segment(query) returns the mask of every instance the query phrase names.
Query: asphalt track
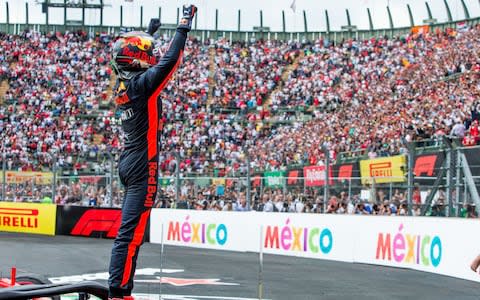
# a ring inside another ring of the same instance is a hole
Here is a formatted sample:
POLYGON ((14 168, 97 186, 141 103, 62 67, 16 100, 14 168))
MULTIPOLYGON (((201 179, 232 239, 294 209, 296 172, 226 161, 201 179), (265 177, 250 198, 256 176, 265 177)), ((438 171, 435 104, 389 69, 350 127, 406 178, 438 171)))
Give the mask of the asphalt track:
MULTIPOLYGON (((286 300, 333 299, 479 299, 480 284, 468 281, 416 271, 359 264, 354 264, 271 255, 265 255, 263 273, 264 299, 286 300)), ((254 253, 238 253, 165 246, 164 253, 163 270, 169 272, 162 275, 164 283, 160 285, 159 274, 151 269, 161 268, 160 253, 160 246, 146 243, 142 248, 137 269, 143 269, 144 275, 136 276, 135 293, 154 294, 158 300, 161 288, 162 299, 194 300, 211 299, 257 299, 259 271, 259 256, 254 253), (219 279, 217 281, 203 279, 219 279)), ((107 240, 60 236, 53 237, 0 233, 0 273, 7 275, 11 266, 15 266, 22 272, 41 274, 49 278, 79 275, 102 273, 107 272, 112 240, 107 240)), ((102 279, 97 279, 101 283, 107 283, 102 279)))

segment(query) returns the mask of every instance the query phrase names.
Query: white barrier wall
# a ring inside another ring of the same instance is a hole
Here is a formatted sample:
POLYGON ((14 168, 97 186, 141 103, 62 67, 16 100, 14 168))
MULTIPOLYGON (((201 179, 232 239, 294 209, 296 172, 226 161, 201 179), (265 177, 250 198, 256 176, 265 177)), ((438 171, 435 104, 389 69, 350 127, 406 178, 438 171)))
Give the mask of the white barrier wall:
MULTIPOLYGON (((260 228, 263 228, 263 240, 262 245, 265 253, 304 257, 353 262, 353 255, 354 241, 350 233, 349 222, 349 218, 341 218, 331 215, 322 215, 322 216, 311 214, 263 213, 251 212, 249 216, 256 228, 257 232, 256 236, 259 236, 260 228)), ((256 242, 257 245, 252 245, 250 249, 258 249, 258 237, 252 244, 256 242)))
POLYGON ((163 225, 163 242, 168 245, 184 246, 219 250, 258 252, 261 245, 266 253, 322 259, 373 264, 413 269, 447 275, 480 282, 480 276, 469 269, 470 262, 480 253, 480 241, 474 234, 480 231, 480 221, 463 219, 391 217, 337 215, 265 213, 251 212, 218 212, 182 210, 153 209, 151 216, 150 239, 152 243, 161 243, 163 225))
POLYGON ((191 247, 236 251, 258 251, 259 247, 257 241, 255 249, 251 248, 253 240, 259 241, 259 233, 254 223, 250 224, 250 218, 244 213, 233 212, 229 213, 188 210, 179 210, 153 209, 151 213, 150 224, 150 242, 155 243, 161 243, 162 231, 163 225, 164 242, 168 245, 186 246, 191 247))
POLYGON ((480 282, 480 275, 471 271, 469 267, 471 262, 480 252, 480 239, 475 235, 480 232, 480 221, 475 219, 454 219, 425 217, 421 218, 395 217, 367 217, 363 220, 361 215, 356 218, 352 217, 352 221, 357 219, 360 230, 355 241, 354 261, 357 262, 407 268, 447 275, 480 282))

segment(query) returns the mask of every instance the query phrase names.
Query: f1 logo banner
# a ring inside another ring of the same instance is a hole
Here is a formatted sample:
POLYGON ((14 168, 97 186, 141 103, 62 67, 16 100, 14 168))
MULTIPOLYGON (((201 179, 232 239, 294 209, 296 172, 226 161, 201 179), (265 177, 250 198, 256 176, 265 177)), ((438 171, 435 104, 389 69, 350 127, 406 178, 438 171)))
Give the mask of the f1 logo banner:
POLYGON ((445 158, 445 154, 442 152, 436 152, 438 153, 425 154, 419 155, 415 157, 414 171, 415 177, 414 181, 423 184, 432 184, 434 179, 438 176, 439 171, 444 163, 445 158))
POLYGON ((336 181, 341 184, 345 184, 348 185, 351 181, 351 184, 355 185, 359 185, 361 176, 358 162, 354 162, 356 163, 351 163, 336 165, 333 166, 334 170, 334 176, 336 181))
POLYGON ((476 147, 471 147, 473 148, 468 148, 464 150, 465 155, 470 167, 473 176, 480 176, 480 149, 476 147))
POLYGON ((303 186, 303 169, 291 169, 287 171, 287 185, 290 186, 303 186))
POLYGON ((110 238, 114 238, 117 233, 121 223, 121 212, 118 210, 113 210, 90 209, 83 213, 81 217, 75 225, 75 226, 70 233, 73 235, 90 236, 95 232, 104 232, 106 237, 110 238))
POLYGON ((115 238, 121 223, 121 210, 114 208, 97 208, 73 206, 59 206, 57 212, 57 223, 56 232, 60 235, 67 235, 93 237, 106 238, 115 238))

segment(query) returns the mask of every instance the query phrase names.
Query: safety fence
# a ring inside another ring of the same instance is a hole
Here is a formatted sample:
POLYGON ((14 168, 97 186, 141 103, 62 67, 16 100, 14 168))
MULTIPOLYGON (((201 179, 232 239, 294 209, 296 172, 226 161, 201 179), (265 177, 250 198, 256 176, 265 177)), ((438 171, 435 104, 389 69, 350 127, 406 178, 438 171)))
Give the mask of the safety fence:
POLYGON ((21 155, 12 153, 3 153, 0 158, 0 192, 2 201, 19 202, 69 204, 96 206, 119 207, 123 196, 120 182, 118 177, 115 173, 116 159, 111 153, 98 153, 94 155, 71 155, 59 161, 54 153, 22 153, 21 155))
MULTIPOLYGON (((331 177, 328 186, 322 180, 309 177, 266 177, 256 176, 251 179, 250 193, 248 193, 247 177, 233 178, 222 178, 200 177, 181 178, 179 182, 178 201, 175 179, 161 178, 155 207, 185 209, 210 210, 245 210, 270 211, 265 205, 266 201, 272 203, 271 210, 281 212, 310 213, 363 213, 385 215, 409 214, 408 205, 408 188, 403 177, 375 178, 380 181, 388 179, 389 183, 378 183, 374 180, 369 184, 362 184, 362 177, 331 177)), ((76 177, 58 177, 55 204, 94 207, 121 207, 123 189, 117 176, 111 185, 107 176, 80 176, 76 177)), ((411 215, 421 215, 425 206, 425 215, 442 216, 476 217, 475 204, 465 183, 461 182, 459 186, 459 201, 452 197, 452 209, 447 211, 448 204, 445 186, 436 191, 431 202, 427 208, 427 202, 436 178, 426 177, 416 178, 412 198, 411 215)), ((14 183, 8 185, 5 201, 16 202, 53 203, 51 196, 51 185, 44 186, 30 182, 26 184, 14 183)))
MULTIPOLYGON (((262 171, 249 167, 251 163, 248 155, 231 166, 226 162, 216 165, 212 176, 189 172, 185 158, 178 154, 172 154, 168 169, 161 169, 159 181, 156 207, 169 208, 210 210, 271 210, 269 201, 278 205, 273 206, 274 211, 325 213, 353 213, 361 213, 365 208, 367 213, 472 217, 478 217, 480 180, 480 147, 461 147, 451 143, 437 144, 433 147, 412 147, 406 155, 365 159, 359 158, 333 162, 325 161, 313 166, 295 166, 273 171, 262 171)), ((86 168, 80 168, 75 173, 63 171, 54 158, 45 161, 39 171, 26 171, 25 163, 21 160, 4 155, 2 159, 3 169, 0 173, 2 201, 44 203, 101 207, 121 207, 124 189, 116 172, 115 159, 111 156, 101 155, 93 171, 85 172, 86 168)))

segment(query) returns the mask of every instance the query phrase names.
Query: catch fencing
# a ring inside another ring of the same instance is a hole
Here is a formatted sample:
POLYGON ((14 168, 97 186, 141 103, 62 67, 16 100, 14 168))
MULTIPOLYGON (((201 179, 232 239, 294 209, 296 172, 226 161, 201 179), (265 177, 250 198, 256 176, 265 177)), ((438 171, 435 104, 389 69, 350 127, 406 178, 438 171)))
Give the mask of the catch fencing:
MULTIPOLYGON (((159 168, 160 172, 156 207, 186 209, 219 210, 263 210, 266 202, 282 203, 278 211, 322 213, 342 212, 349 208, 362 209, 362 204, 367 204, 373 210, 388 210, 392 204, 406 215, 432 215, 437 216, 476 217, 480 208, 478 191, 480 187, 480 147, 465 147, 452 141, 438 142, 434 144, 424 142, 412 145, 406 154, 396 156, 369 158, 358 156, 354 158, 343 157, 335 162, 326 161, 314 166, 293 166, 279 170, 260 171, 251 167, 251 158, 244 154, 243 159, 235 161, 233 166, 229 166, 227 161, 219 169, 215 162, 208 163, 211 167, 202 171, 185 167, 187 159, 178 153, 170 153, 170 163, 168 168, 159 168)), ((75 171, 66 171, 65 163, 56 161, 55 156, 46 154, 41 158, 19 158, 3 153, 0 180, 3 201, 54 203, 58 204, 105 207, 120 207, 123 199, 123 188, 117 173, 116 158, 109 153, 97 155, 96 159, 88 163, 82 162, 80 168, 73 163, 75 171)))

